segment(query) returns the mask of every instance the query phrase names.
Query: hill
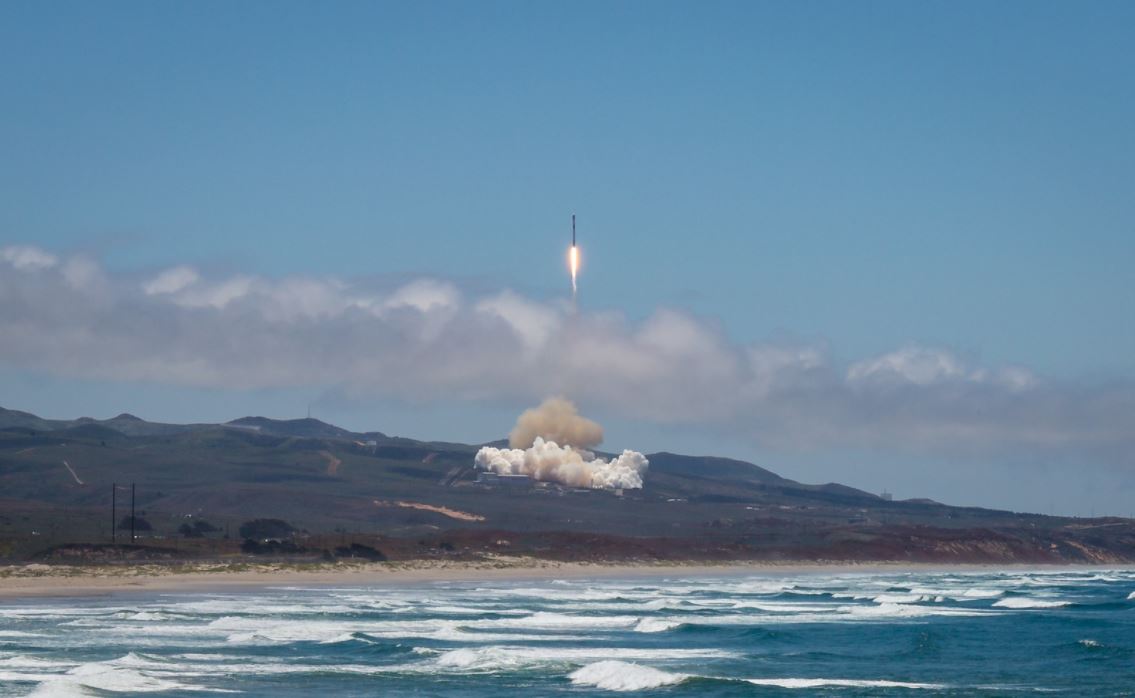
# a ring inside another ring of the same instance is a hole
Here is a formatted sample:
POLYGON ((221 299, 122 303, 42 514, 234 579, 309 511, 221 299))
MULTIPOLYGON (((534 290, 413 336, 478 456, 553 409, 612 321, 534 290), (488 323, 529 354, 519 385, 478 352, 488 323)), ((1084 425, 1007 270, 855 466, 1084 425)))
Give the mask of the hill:
MULTIPOLYGON (((177 532, 186 524, 204 520, 217 531, 206 536, 217 552, 239 544, 237 531, 242 523, 257 518, 286 520, 306 537, 343 536, 374 541, 405 556, 500 549, 561 558, 824 559, 963 561, 1094 562, 1135 560, 1135 525, 1124 519, 1085 520, 943 505, 929 500, 892 501, 840 484, 804 485, 751 463, 731 459, 663 453, 647 454, 651 464, 643 489, 623 492, 580 490, 534 483, 495 485, 478 484, 472 462, 478 446, 390 437, 380 432, 357 433, 313 419, 279 420, 251 416, 223 424, 162 425, 124 414, 111 419, 48 420, 26 412, 0 409, 0 557, 20 558, 67 543, 101 544, 111 540, 111 486, 135 483, 137 514, 153 526, 145 539, 150 545, 186 545, 177 532)), ((121 489, 115 519, 124 515, 129 493, 121 489)))

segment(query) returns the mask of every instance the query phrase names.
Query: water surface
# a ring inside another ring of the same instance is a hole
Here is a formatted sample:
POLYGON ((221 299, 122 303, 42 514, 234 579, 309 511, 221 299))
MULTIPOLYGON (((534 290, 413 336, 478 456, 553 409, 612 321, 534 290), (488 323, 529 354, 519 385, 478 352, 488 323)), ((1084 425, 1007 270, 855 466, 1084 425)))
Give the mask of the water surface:
POLYGON ((365 588, 278 588, 251 592, 142 594, 82 599, 27 599, 0 603, 0 696, 158 693, 177 697, 229 691, 255 696, 341 695, 345 696, 602 694, 618 690, 647 695, 757 696, 762 695, 973 695, 1006 696, 1053 692, 1077 696, 1133 695, 1135 688, 1135 572, 1129 570, 823 574, 462 583, 444 582, 365 588))

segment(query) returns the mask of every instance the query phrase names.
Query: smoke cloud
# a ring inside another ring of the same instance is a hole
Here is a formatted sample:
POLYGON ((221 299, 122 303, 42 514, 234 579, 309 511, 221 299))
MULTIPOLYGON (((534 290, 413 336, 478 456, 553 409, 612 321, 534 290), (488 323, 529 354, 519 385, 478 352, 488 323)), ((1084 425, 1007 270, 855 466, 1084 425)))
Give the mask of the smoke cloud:
POLYGON ((569 486, 596 489, 642 489, 644 475, 649 463, 643 453, 627 450, 610 461, 597 457, 589 451, 561 445, 536 436, 531 447, 524 449, 499 449, 491 447, 482 447, 475 456, 475 464, 477 468, 503 475, 525 475, 538 481, 553 482, 569 486))
POLYGON ((649 462, 640 452, 628 450, 610 461, 598 457, 588 449, 598 446, 603 441, 603 429, 599 424, 580 415, 572 402, 561 397, 546 398, 543 403, 522 413, 510 435, 510 449, 482 447, 475 457, 476 468, 504 475, 525 475, 536 480, 594 489, 640 489, 643 485, 643 477, 649 462))
POLYGON ((576 406, 564 398, 554 397, 546 399, 539 407, 529 409, 522 413, 509 437, 510 447, 514 449, 527 449, 532 447, 538 437, 566 446, 572 446, 587 449, 596 447, 603 441, 604 435, 602 427, 597 423, 579 415, 576 406))

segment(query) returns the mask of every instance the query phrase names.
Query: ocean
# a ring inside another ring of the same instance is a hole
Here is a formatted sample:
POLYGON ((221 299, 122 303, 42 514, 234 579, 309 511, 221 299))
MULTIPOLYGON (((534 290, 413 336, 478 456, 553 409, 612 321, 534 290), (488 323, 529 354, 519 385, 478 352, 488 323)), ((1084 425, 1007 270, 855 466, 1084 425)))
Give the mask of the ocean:
POLYGON ((235 692, 252 696, 482 696, 634 693, 644 695, 769 696, 835 695, 1008 696, 1053 692, 1073 696, 1135 695, 1135 570, 1048 570, 1026 571, 763 574, 739 576, 428 583, 340 588, 273 588, 233 593, 143 593, 72 599, 0 600, 0 696, 155 694, 198 697, 211 692, 235 692))

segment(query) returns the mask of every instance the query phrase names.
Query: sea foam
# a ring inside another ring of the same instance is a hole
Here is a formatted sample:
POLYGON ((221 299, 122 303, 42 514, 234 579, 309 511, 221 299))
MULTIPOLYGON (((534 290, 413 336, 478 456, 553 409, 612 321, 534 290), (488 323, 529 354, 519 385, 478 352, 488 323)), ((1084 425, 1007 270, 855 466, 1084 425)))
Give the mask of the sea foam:
POLYGON ((664 632, 675 628, 682 625, 681 621, 655 618, 642 618, 634 627, 635 632, 649 633, 664 632))
POLYGON ((1067 601, 1055 601, 1016 597, 1008 597, 994 602, 992 606, 1013 609, 1046 609, 1063 607, 1067 606, 1071 603, 1067 601))
POLYGON ((709 648, 618 648, 606 647, 582 648, 507 646, 489 646, 472 648, 459 648, 443 652, 434 659, 436 666, 451 669, 470 671, 499 671, 525 667, 548 665, 599 663, 604 660, 618 660, 620 664, 637 661, 682 661, 733 658, 737 656, 734 652, 709 648))
POLYGON ((673 673, 637 664, 614 660, 604 660, 584 666, 568 675, 574 685, 593 686, 604 690, 617 691, 632 691, 650 689, 680 683, 690 677, 686 674, 673 673))
POLYGON ((829 679, 825 678, 773 678, 769 679, 746 679, 749 684, 794 689, 834 687, 861 688, 893 688, 916 689, 944 689, 949 687, 943 684, 902 682, 885 680, 829 679))

